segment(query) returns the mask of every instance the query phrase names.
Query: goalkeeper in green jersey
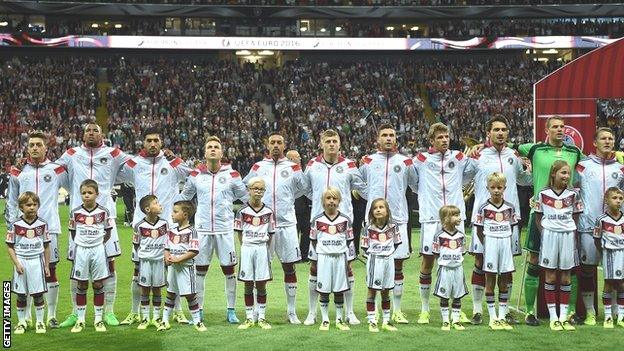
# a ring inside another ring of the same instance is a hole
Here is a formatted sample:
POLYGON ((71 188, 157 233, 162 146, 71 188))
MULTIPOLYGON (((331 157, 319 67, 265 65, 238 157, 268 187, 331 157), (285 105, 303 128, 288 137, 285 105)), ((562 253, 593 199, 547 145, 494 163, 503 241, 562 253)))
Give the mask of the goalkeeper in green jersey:
MULTIPOLYGON (((575 169, 576 165, 582 156, 581 152, 578 148, 564 144, 564 121, 561 117, 555 116, 548 119, 546 123, 547 142, 521 144, 518 148, 519 153, 531 161, 532 167, 534 194, 538 194, 540 190, 548 185, 549 171, 553 163, 557 160, 563 160, 567 162, 571 169, 575 169)), ((527 312, 525 323, 534 326, 540 325, 535 312, 535 304, 539 283, 539 275, 540 269, 538 263, 540 244, 540 235, 537 228, 533 212, 531 212, 528 224, 528 234, 525 244, 525 249, 529 251, 529 261, 524 283, 525 297, 527 312)), ((578 283, 577 277, 573 275, 571 279, 572 290, 570 298, 570 308, 568 316, 573 317, 575 313, 575 308, 578 283)), ((569 184, 573 184, 572 176, 569 184)))

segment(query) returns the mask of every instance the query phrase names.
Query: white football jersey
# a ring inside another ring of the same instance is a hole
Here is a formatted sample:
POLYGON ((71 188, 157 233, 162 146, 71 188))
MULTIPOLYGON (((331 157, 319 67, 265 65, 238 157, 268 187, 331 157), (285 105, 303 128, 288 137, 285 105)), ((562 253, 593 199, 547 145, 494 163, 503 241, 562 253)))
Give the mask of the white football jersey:
POLYGON ((109 211, 101 205, 97 204, 93 210, 88 210, 82 206, 77 207, 70 212, 70 216, 68 229, 71 231, 75 231, 74 243, 79 246, 84 247, 95 247, 104 243, 104 237, 107 230, 111 230, 114 224, 114 218, 110 218, 109 211))
POLYGON ((361 247, 366 249, 367 254, 386 257, 393 254, 397 246, 401 244, 402 240, 397 225, 393 223, 390 223, 382 228, 379 228, 373 224, 369 224, 362 233, 361 247))
POLYGON ((324 212, 312 219, 310 234, 310 240, 316 241, 316 250, 317 254, 334 254, 347 253, 348 249, 348 242, 354 238, 350 219, 346 216, 339 212, 334 219, 329 218, 324 212))
POLYGON ((576 225, 573 219, 573 214, 583 213, 583 205, 577 192, 571 189, 565 189, 558 195, 552 188, 548 187, 540 192, 535 203, 535 212, 543 214, 541 223, 543 228, 553 231, 558 231, 563 232, 577 230, 576 225))
POLYGON ((473 225, 482 227, 484 236, 489 237, 496 237, 500 238, 511 237, 512 233, 512 227, 518 224, 518 221, 513 204, 504 200, 500 206, 495 205, 488 200, 476 212, 476 219, 473 225))
POLYGON ((273 210, 263 204, 263 207, 258 211, 255 210, 248 204, 238 211, 235 217, 234 224, 234 230, 242 232, 242 244, 258 244, 267 243, 275 231, 275 223, 273 210))
POLYGON ((50 242, 47 224, 41 219, 37 217, 34 221, 30 223, 20 217, 17 221, 13 223, 13 230, 7 231, 6 242, 8 244, 12 244, 16 255, 22 257, 32 257, 40 255, 44 253, 44 244, 50 242))
MULTIPOLYGON (((178 228, 170 228, 165 245, 165 250, 169 251, 171 255, 176 256, 182 255, 190 251, 199 252, 199 241, 197 232, 191 225, 182 229, 178 228)), ((194 258, 177 264, 184 266, 194 266, 194 258)))
POLYGON ((624 213, 620 212, 619 218, 613 218, 608 214, 604 214, 597 219, 594 234, 595 238, 601 239, 602 245, 603 248, 613 250, 624 250, 624 213))
POLYGON ((445 230, 441 230, 435 235, 432 250, 434 254, 438 255, 437 262, 439 266, 443 266, 451 268, 460 267, 464 259, 463 256, 466 251, 465 245, 466 243, 466 238, 463 232, 457 231, 454 233, 449 233, 445 230))
POLYGON ((134 227, 133 244, 138 245, 137 255, 141 259, 148 259, 153 260, 162 259, 164 255, 164 250, 169 229, 168 221, 164 220, 163 218, 159 218, 152 224, 144 218, 137 223, 134 227))

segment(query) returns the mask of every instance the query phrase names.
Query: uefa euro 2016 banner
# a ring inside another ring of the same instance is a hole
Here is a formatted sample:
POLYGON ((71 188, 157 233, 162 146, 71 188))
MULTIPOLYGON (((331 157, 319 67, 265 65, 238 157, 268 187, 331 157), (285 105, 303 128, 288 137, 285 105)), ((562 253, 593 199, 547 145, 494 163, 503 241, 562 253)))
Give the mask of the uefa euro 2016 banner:
POLYGON ((91 36, 73 35, 56 38, 45 38, 39 39, 26 35, 0 34, 0 46, 16 46, 110 48, 143 49, 189 49, 222 50, 395 50, 399 51, 422 50, 457 50, 480 49, 532 49, 597 48, 608 44, 616 40, 608 37, 570 36, 505 37, 477 37, 467 40, 452 40, 441 38, 360 38, 268 37, 204 37, 182 36, 91 36))

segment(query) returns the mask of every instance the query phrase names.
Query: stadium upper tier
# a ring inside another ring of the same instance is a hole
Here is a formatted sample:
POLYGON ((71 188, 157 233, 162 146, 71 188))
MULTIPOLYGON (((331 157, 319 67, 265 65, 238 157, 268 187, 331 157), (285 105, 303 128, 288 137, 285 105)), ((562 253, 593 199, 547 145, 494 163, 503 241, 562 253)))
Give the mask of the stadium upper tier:
POLYGON ((163 132, 165 145, 190 162, 203 159, 202 139, 213 133, 222 137, 226 157, 241 171, 246 171, 264 152, 263 140, 273 130, 282 130, 290 147, 299 149, 305 161, 317 153, 319 131, 333 127, 341 133, 344 153, 354 159, 374 149, 374 126, 384 120, 396 126, 402 153, 410 154, 429 145, 424 132, 429 124, 428 120, 438 119, 452 126, 452 146, 462 148, 460 141, 463 137, 483 138, 483 123, 495 114, 502 114, 511 121, 511 139, 518 142, 532 140, 532 84, 556 68, 559 63, 542 64, 515 56, 477 56, 471 61, 455 62, 438 59, 392 59, 353 63, 293 61, 275 69, 265 69, 260 65, 210 61, 204 57, 190 60, 163 56, 149 59, 114 55, 105 57, 24 57, 0 58, 0 161, 5 167, 23 154, 16 145, 25 146, 27 131, 40 128, 51 133, 50 158, 58 157, 67 147, 78 145, 81 125, 94 117, 98 104, 104 102, 108 113, 108 140, 133 154, 141 148, 141 131, 148 126, 159 127, 163 132), (106 68, 111 88, 101 97, 96 85, 98 69, 106 68), (371 109, 374 114, 366 118, 371 109))
POLYGON ((475 37, 532 36, 606 36, 616 38, 624 36, 624 18, 565 18, 500 20, 496 19, 480 20, 371 20, 329 20, 265 19, 256 20, 195 18, 139 18, 133 17, 119 18, 100 16, 87 19, 78 19, 74 16, 70 17, 47 16, 41 20, 24 15, 14 15, 3 20, 0 15, 0 33, 24 33, 40 37, 55 37, 69 35, 147 35, 164 36, 171 35, 194 36, 255 36, 278 37, 394 37, 466 39, 475 37))

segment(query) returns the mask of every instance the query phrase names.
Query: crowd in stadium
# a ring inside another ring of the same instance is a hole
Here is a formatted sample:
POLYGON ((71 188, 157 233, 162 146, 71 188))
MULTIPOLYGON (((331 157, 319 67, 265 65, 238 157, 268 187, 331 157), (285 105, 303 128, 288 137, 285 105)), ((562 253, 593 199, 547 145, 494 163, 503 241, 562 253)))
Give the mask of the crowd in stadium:
POLYGON ((202 144, 190 142, 211 134, 221 135, 225 153, 237 169, 246 170, 264 151, 263 141, 273 129, 284 131, 287 141, 298 147, 305 161, 318 153, 317 135, 328 127, 337 128, 343 137, 343 149, 348 156, 356 159, 372 150, 375 136, 368 133, 371 123, 388 121, 396 126, 403 153, 410 154, 429 146, 423 131, 428 127, 423 98, 428 99, 434 118, 451 125, 453 147, 464 148, 461 139, 466 136, 481 140, 484 136, 481 125, 498 112, 511 120, 512 140, 517 142, 530 141, 532 137, 532 107, 531 84, 556 67, 527 60, 498 58, 492 60, 455 63, 450 61, 403 61, 344 63, 314 63, 299 61, 289 63, 278 69, 263 69, 257 66, 205 60, 198 62, 169 58, 143 59, 117 56, 113 59, 75 58, 21 58, 4 59, 1 66, 0 101, 2 140, 1 165, 10 166, 21 153, 14 148, 17 139, 23 146, 28 131, 34 129, 49 130, 55 136, 49 148, 53 160, 69 146, 80 145, 77 128, 88 119, 93 118, 100 99, 96 84, 98 67, 106 67, 111 88, 105 98, 109 116, 108 139, 128 152, 137 153, 141 146, 140 131, 147 126, 162 127, 165 146, 192 163, 203 158, 202 144))
MULTIPOLYGON (((417 30, 413 25, 398 25, 394 22, 340 20, 335 23, 340 29, 339 33, 328 31, 316 33, 323 36, 328 35, 356 37, 438 37, 458 39, 471 38, 477 36, 510 36, 593 35, 615 37, 624 36, 624 23, 621 18, 603 19, 592 18, 584 19, 557 18, 553 19, 478 20, 444 20, 423 22, 417 30)), ((7 26, 2 28, 2 32, 23 33, 46 37, 55 37, 67 35, 152 35, 159 36, 172 34, 181 35, 247 35, 254 34, 266 36, 300 36, 310 35, 310 31, 300 32, 295 20, 263 19, 261 23, 247 20, 241 21, 217 20, 217 24, 207 33, 208 27, 187 28, 184 33, 176 32, 166 29, 165 18, 156 18, 124 19, 118 27, 113 25, 93 27, 92 22, 74 18, 61 17, 46 19, 45 32, 41 26, 29 26, 28 19, 7 21, 7 26), (254 29, 257 33, 248 32, 249 27, 254 29), (227 23, 227 26, 218 25, 218 23, 227 23), (246 28, 239 31, 235 28, 246 28), (274 30, 280 27, 284 30, 274 30)))

